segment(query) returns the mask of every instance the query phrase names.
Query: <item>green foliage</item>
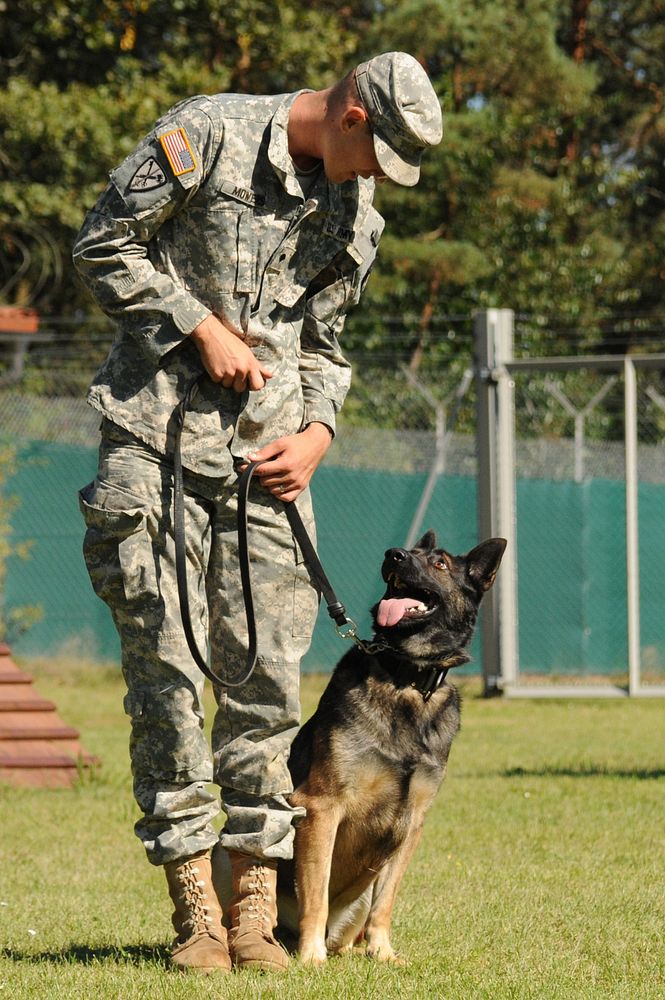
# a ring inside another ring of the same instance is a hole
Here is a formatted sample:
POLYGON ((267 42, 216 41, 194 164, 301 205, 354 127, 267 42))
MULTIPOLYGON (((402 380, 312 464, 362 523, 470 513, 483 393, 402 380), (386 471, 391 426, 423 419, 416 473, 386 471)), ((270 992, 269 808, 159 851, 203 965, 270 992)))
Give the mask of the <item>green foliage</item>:
MULTIPOLYGON (((585 0, 569 6, 546 0, 393 0, 343 5, 317 0, 304 6, 293 2, 195 0, 27 0, 20 4, 0 1, 0 282, 21 264, 20 240, 28 246, 32 262, 22 282, 11 286, 7 301, 27 301, 41 274, 50 273, 38 297, 42 310, 65 314, 93 309, 70 271, 69 248, 84 211, 92 205, 110 170, 166 108, 190 93, 223 90, 276 93, 304 86, 325 87, 361 58, 396 47, 410 51, 426 65, 445 108, 445 141, 425 158, 420 185, 411 190, 388 184, 378 190, 377 205, 387 218, 386 236, 363 305, 349 320, 348 342, 385 353, 392 342, 384 317, 415 317, 416 328, 433 333, 438 315, 467 313, 490 306, 509 306, 524 316, 562 318, 582 335, 566 348, 622 350, 659 344, 645 335, 644 317, 662 324, 665 245, 665 132, 663 64, 665 25, 662 0, 585 0)), ((436 336, 415 335, 410 362, 416 367, 441 358, 436 336)), ((540 354, 563 347, 534 319, 530 348, 540 354)))
MULTIPOLYGON (((567 316, 583 328, 588 347, 604 339, 603 319, 629 308, 636 312, 662 309, 663 131, 661 52, 665 34, 661 17, 646 4, 587 3, 586 44, 581 52, 573 51, 571 8, 543 0, 459 3, 416 1, 385 3, 382 16, 374 19, 367 46, 390 34, 393 43, 419 54, 433 70, 448 112, 446 135, 417 189, 398 194, 383 189, 379 195, 396 239, 435 234, 440 241, 473 245, 488 266, 480 273, 471 265, 462 286, 442 269, 434 304, 442 303, 444 311, 460 312, 475 306, 507 305, 522 313, 567 316), (654 181, 646 196, 646 164, 654 181), (640 212, 639 194, 651 213, 640 212)), ((422 282, 411 282, 409 304, 429 303, 431 270, 421 269, 422 282)), ((397 310, 406 290, 399 285, 390 305, 397 310)), ((629 329, 612 347, 623 349, 631 343, 629 329)), ((534 349, 547 354, 548 344, 535 337, 534 349)))

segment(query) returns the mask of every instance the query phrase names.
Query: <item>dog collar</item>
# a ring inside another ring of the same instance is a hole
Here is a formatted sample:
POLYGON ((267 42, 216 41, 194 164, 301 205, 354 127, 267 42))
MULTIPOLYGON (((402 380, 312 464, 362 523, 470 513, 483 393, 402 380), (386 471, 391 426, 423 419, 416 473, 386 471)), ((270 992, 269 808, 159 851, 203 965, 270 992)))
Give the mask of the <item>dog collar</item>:
POLYGON ((432 696, 444 682, 450 668, 438 665, 428 669, 418 670, 414 672, 413 668, 406 665, 399 665, 395 667, 390 667, 380 661, 376 654, 391 647, 377 643, 374 648, 366 647, 365 651, 376 659, 380 667, 389 674, 396 685, 402 687, 412 687, 422 695, 424 702, 428 702, 432 696))
POLYGON ((448 668, 435 667, 428 671, 420 671, 419 673, 424 675, 423 680, 419 677, 411 681, 411 686, 418 690, 422 695, 424 702, 428 702, 434 693, 444 682, 448 672, 448 668))

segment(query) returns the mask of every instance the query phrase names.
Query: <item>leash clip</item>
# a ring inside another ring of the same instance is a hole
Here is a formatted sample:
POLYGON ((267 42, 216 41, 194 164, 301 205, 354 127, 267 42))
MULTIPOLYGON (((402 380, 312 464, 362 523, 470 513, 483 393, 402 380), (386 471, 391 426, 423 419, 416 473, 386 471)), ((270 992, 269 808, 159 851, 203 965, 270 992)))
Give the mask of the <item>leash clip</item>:
POLYGON ((381 641, 368 642, 359 638, 357 631, 358 627, 355 621, 347 616, 343 623, 336 623, 335 627, 338 637, 344 640, 352 640, 364 654, 372 655, 390 647, 381 641))
POLYGON ((377 653, 390 648, 386 643, 380 641, 368 642, 358 637, 357 630, 357 625, 355 621, 347 616, 346 621, 340 625, 339 623, 335 626, 337 634, 342 640, 352 640, 366 655, 373 655, 377 653))
POLYGON ((357 637, 357 623, 352 619, 347 617, 344 623, 335 625, 335 629, 338 637, 344 640, 352 640, 358 642, 360 642, 357 637))

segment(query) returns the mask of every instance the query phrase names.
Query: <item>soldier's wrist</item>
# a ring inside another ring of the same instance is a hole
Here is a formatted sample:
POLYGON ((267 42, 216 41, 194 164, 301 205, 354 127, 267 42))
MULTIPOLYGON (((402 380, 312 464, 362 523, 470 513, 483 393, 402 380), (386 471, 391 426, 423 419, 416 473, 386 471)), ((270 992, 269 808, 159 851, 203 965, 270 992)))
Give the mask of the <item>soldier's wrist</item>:
POLYGON ((318 435, 323 439, 327 438, 328 443, 333 440, 334 433, 331 427, 322 421, 312 421, 307 424, 303 430, 318 435))
POLYGON ((209 313, 189 334, 190 338, 197 344, 206 339, 212 332, 212 325, 210 321, 213 317, 213 313, 209 313))

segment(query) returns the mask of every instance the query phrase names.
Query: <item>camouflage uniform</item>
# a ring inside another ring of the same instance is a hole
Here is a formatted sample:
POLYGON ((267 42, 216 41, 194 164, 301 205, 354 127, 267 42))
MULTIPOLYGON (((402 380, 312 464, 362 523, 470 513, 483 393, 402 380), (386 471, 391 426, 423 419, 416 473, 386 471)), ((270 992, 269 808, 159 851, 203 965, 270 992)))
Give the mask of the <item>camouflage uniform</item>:
POLYGON ((120 329, 109 356, 91 385, 89 403, 163 454, 172 452, 172 413, 187 384, 202 368, 197 347, 186 337, 211 312, 237 333, 273 374, 267 391, 238 393, 211 383, 196 398, 184 425, 183 464, 192 471, 215 477, 232 473, 235 460, 281 436, 295 433, 314 420, 333 428, 350 381, 350 367, 341 355, 337 339, 348 308, 357 301, 375 255, 384 222, 371 205, 375 182, 365 179, 334 186, 320 173, 305 198, 287 148, 288 111, 299 92, 288 96, 255 98, 232 95, 191 98, 176 106, 111 176, 111 183, 88 215, 74 247, 74 259, 80 273, 105 313, 119 320, 120 329), (189 148, 175 168, 184 171, 176 176, 164 148, 173 135, 189 148))
MULTIPOLYGON (((190 579, 200 646, 205 645, 209 621, 213 670, 236 677, 245 663, 246 629, 237 564, 235 464, 251 451, 318 420, 332 428, 348 387, 350 371, 337 343, 347 309, 357 301, 373 260, 384 222, 372 206, 373 182, 360 179, 335 186, 320 173, 305 194, 288 152, 286 125, 294 94, 280 97, 200 96, 177 104, 112 175, 110 184, 86 219, 73 249, 76 266, 102 308, 118 321, 118 335, 89 392, 89 402, 104 415, 98 476, 80 495, 86 525, 85 556, 95 591, 109 604, 122 641, 135 794, 143 815, 136 828, 152 862, 159 865, 194 854, 218 840, 211 821, 220 808, 205 784, 214 779, 221 786, 227 821, 221 838, 225 846, 265 857, 289 857, 297 812, 288 807, 288 750, 299 720, 298 669, 311 636, 318 603, 279 500, 257 485, 250 498, 249 521, 260 657, 254 677, 243 688, 218 691, 212 756, 202 733, 202 677, 192 661, 183 636, 175 580, 171 515, 173 412, 190 382, 203 371, 198 349, 187 336, 212 311, 241 336, 273 376, 263 391, 237 393, 207 379, 187 414, 182 439, 190 579)), ((312 524, 308 493, 297 500, 302 514, 312 524)))

